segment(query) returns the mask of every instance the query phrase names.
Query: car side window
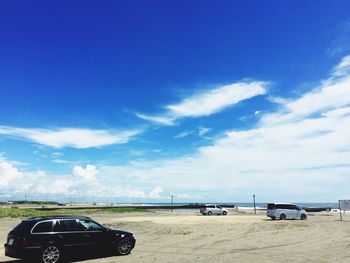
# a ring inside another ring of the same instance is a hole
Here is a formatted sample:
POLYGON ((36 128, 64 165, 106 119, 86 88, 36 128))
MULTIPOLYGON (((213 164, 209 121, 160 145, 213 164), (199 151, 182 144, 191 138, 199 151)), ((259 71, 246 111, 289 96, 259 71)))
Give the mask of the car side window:
POLYGON ((278 209, 287 209, 288 210, 293 209, 293 206, 286 204, 280 204, 276 206, 278 209))
POLYGON ((85 231, 85 228, 74 219, 70 220, 58 220, 55 225, 54 230, 54 232, 70 232, 81 231, 85 231))
POLYGON ((52 230, 52 221, 46 221, 48 222, 43 222, 39 223, 33 228, 32 233, 44 233, 51 232, 52 230))
POLYGON ((79 224, 80 224, 84 227, 85 231, 102 231, 103 227, 100 225, 90 220, 78 220, 79 224))

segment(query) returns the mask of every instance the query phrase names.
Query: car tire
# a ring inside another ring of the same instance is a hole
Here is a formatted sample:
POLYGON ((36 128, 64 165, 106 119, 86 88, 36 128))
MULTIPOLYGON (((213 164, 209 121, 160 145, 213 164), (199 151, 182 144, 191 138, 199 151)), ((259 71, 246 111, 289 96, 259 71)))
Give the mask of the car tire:
POLYGON ((302 220, 306 220, 307 219, 307 215, 306 214, 302 214, 300 219, 302 220))
POLYGON ((124 255, 128 255, 131 251, 133 247, 133 245, 131 239, 127 237, 123 237, 119 242, 117 246, 117 254, 122 256, 124 255))
POLYGON ((272 216, 271 219, 274 220, 277 218, 274 216, 272 216))
POLYGON ((207 214, 210 216, 211 214, 212 216, 212 212, 210 210, 207 214))
POLYGON ((46 263, 57 263, 62 262, 62 254, 61 250, 58 246, 54 245, 48 245, 50 246, 46 246, 42 251, 41 255, 41 261, 39 262, 46 263))
POLYGON ((286 219, 286 215, 285 214, 281 214, 280 216, 280 220, 285 220, 286 219))
POLYGON ((222 211, 224 212, 222 213, 224 216, 228 214, 227 213, 226 211, 222 211))

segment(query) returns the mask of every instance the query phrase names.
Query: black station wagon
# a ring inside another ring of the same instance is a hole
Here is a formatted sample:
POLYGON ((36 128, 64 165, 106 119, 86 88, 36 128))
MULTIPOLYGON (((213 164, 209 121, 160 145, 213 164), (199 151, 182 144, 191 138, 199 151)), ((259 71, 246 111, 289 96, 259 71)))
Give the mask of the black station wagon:
POLYGON ((5 255, 14 258, 28 259, 32 262, 55 263, 65 261, 70 258, 89 257, 91 253, 94 256, 128 255, 134 247, 136 242, 133 234, 125 231, 105 227, 94 221, 90 218, 81 216, 53 216, 51 217, 31 218, 24 220, 18 225, 8 234, 7 241, 5 245, 5 255))

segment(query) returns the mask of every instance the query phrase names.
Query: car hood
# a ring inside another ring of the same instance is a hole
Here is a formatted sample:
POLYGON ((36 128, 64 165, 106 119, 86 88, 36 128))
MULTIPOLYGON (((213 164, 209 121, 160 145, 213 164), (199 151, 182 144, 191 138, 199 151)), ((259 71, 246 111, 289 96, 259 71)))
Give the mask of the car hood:
POLYGON ((129 235, 133 235, 133 233, 123 230, 115 228, 107 228, 114 233, 122 235, 122 234, 129 235))

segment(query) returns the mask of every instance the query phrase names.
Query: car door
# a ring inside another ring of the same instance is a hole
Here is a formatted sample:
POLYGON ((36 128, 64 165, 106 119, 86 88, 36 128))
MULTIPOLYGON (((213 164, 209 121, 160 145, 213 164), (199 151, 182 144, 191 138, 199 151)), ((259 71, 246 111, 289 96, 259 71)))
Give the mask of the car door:
POLYGON ((47 220, 39 222, 32 228, 31 233, 31 241, 33 246, 47 246, 52 240, 52 234, 53 220, 47 220))
POLYGON ((91 251, 102 252, 111 246, 112 240, 107 230, 102 226, 96 222, 92 220, 88 219, 80 219, 79 218, 78 223, 82 225, 85 230, 84 231, 85 236, 87 236, 89 240, 89 248, 90 246, 91 251))
POLYGON ((61 219, 56 221, 53 228, 54 236, 56 241, 61 247, 66 254, 70 256, 77 257, 84 255, 89 247, 90 242, 84 232, 80 225, 77 223, 76 219, 61 219))
POLYGON ((288 218, 292 219, 297 218, 298 211, 296 206, 294 205, 290 205, 288 208, 288 218))
POLYGON ((220 214, 221 216, 222 212, 222 207, 221 206, 217 206, 217 214, 220 214))
POLYGON ((301 217, 302 211, 301 213, 301 208, 300 207, 296 205, 297 206, 295 206, 297 211, 296 212, 296 216, 295 217, 296 219, 300 219, 301 217))

